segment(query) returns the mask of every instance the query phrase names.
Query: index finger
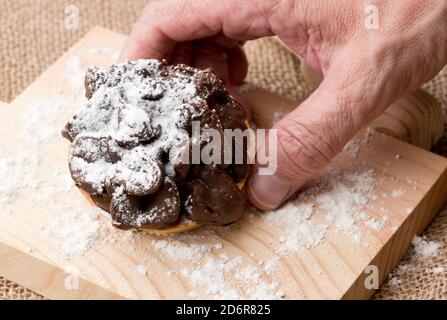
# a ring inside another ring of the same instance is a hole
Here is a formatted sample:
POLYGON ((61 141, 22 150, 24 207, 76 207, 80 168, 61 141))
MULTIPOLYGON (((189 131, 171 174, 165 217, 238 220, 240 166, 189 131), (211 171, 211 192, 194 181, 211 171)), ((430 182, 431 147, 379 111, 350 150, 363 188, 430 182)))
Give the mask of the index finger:
POLYGON ((133 27, 127 43, 122 52, 120 60, 127 59, 131 60, 143 58, 168 59, 177 43, 210 37, 222 33, 229 38, 239 40, 247 40, 265 36, 272 35, 266 13, 270 11, 267 5, 270 1, 250 0, 241 5, 240 1, 234 0, 221 1, 205 0, 198 1, 184 0, 166 0, 162 1, 152 1, 144 8, 143 12, 133 27))

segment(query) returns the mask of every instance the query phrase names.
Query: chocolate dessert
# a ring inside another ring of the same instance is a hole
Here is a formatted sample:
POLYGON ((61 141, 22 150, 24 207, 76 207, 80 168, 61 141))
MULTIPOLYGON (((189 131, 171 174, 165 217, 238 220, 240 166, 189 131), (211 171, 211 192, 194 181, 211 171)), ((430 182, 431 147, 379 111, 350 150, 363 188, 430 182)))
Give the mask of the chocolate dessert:
MULTIPOLYGON (((155 60, 137 60, 115 65, 105 69, 89 68, 85 80, 87 106, 68 122, 62 133, 71 143, 69 159, 69 168, 76 185, 88 193, 97 205, 111 214, 114 224, 121 229, 162 230, 174 229, 183 223, 193 226, 202 225, 224 225, 233 223, 242 215, 246 201, 239 187, 248 174, 249 167, 246 161, 246 144, 243 145, 244 164, 206 163, 193 160, 193 148, 203 150, 213 139, 194 133, 194 123, 198 123, 198 134, 210 129, 221 134, 223 145, 224 129, 248 129, 244 109, 229 94, 220 80, 209 70, 201 70, 183 65, 171 65, 155 60)), ((221 148, 220 158, 224 159, 225 148, 221 148)))

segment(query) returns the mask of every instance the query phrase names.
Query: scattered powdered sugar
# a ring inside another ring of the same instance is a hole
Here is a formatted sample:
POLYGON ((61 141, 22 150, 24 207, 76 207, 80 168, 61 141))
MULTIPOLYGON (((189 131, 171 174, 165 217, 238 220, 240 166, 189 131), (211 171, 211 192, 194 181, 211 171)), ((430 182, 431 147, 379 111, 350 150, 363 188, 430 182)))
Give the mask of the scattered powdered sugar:
POLYGON ((55 138, 60 138, 60 128, 67 120, 74 110, 71 109, 60 100, 49 100, 39 101, 26 105, 21 117, 23 137, 26 141, 34 144, 38 144, 44 141, 49 141, 55 138))
POLYGON ((67 59, 65 63, 67 77, 65 77, 65 80, 67 80, 71 87, 76 91, 81 91, 83 87, 84 82, 83 81, 85 74, 86 69, 82 67, 82 62, 80 57, 76 55, 72 55, 67 58, 67 59))
POLYGON ((397 198, 401 198, 406 194, 406 190, 402 188, 398 188, 392 191, 392 196, 397 198))
POLYGON ((111 62, 114 63, 118 62, 120 54, 120 50, 117 50, 110 47, 107 47, 103 46, 105 47, 92 47, 87 50, 87 53, 91 55, 100 55, 110 57, 111 62))
MULTIPOLYGON (((200 299, 276 299, 282 298, 284 294, 279 290, 279 284, 272 275, 279 270, 280 258, 275 256, 263 261, 256 263, 241 256, 230 257, 223 253, 218 253, 223 247, 222 242, 210 240, 215 236, 214 231, 205 229, 193 234, 179 234, 171 237, 152 240, 151 246, 166 258, 176 262, 186 264, 179 272, 193 288, 188 294, 189 298, 200 299)), ((168 270, 167 275, 172 276, 173 272, 168 270)))
POLYGON ((263 214, 264 221, 270 225, 280 227, 282 231, 282 235, 279 239, 281 246, 277 249, 278 253, 283 254, 290 252, 302 253, 306 250, 321 244, 325 238, 329 227, 334 227, 338 232, 343 232, 352 237, 353 243, 359 243, 363 237, 361 226, 365 226, 375 229, 381 229, 386 222, 386 218, 379 220, 370 217, 363 208, 369 202, 373 195, 373 190, 375 183, 374 170, 367 170, 355 173, 349 172, 342 173, 334 169, 321 178, 310 183, 308 189, 303 192, 295 199, 290 201, 277 210, 263 214), (316 208, 323 213, 324 221, 315 218, 316 208))
POLYGON ((280 258, 278 257, 273 257, 268 259, 260 265, 262 265, 262 267, 263 271, 270 275, 271 275, 278 271, 280 262, 280 258))
POLYGON ((388 283, 390 287, 395 287, 399 286, 402 282, 402 281, 399 277, 395 276, 392 276, 389 281, 388 283))
POLYGON ((136 269, 139 274, 145 276, 147 275, 148 271, 147 267, 145 265, 139 264, 141 265, 137 265, 136 269))
POLYGON ((326 233, 327 225, 312 221, 311 219, 315 209, 313 204, 302 203, 296 200, 294 201, 290 201, 277 210, 267 213, 263 216, 264 220, 270 225, 280 226, 285 231, 279 239, 281 243, 281 247, 277 249, 280 253, 293 252, 303 253, 305 249, 308 249, 321 243, 324 238, 326 233))
POLYGON ((40 184, 40 180, 36 178, 35 170, 41 160, 41 156, 38 152, 29 150, 21 150, 13 154, 7 153, 3 150, 0 149, 0 210, 6 205, 12 203, 21 192, 29 192, 37 189, 40 184))
POLYGON ((357 138, 353 138, 345 145, 343 151, 348 153, 355 157, 356 157, 359 155, 361 147, 361 144, 357 138))
POLYGON ((110 47, 92 47, 88 49, 87 52, 88 53, 92 55, 107 55, 112 56, 120 52, 110 47))
POLYGON ((432 258, 437 255, 441 246, 442 245, 436 242, 430 241, 429 241, 422 237, 414 236, 412 240, 412 244, 414 247, 415 254, 423 258, 432 258))
POLYGON ((209 243, 199 243, 204 240, 200 237, 189 236, 183 235, 179 235, 175 238, 169 239, 161 239, 152 241, 152 245, 154 249, 160 252, 169 259, 180 262, 185 261, 196 261, 202 258, 204 255, 213 251, 221 249, 223 246, 221 242, 209 243))
POLYGON ((281 299, 284 295, 278 289, 279 285, 277 282, 264 280, 262 276, 262 269, 258 266, 244 266, 244 261, 243 257, 236 257, 231 259, 225 256, 217 258, 209 257, 202 265, 191 268, 184 268, 181 272, 192 284, 195 289, 188 293, 190 298, 197 299, 209 298, 216 299, 281 299))
POLYGON ((326 177, 327 184, 323 191, 318 193, 316 198, 316 202, 326 213, 326 220, 332 223, 338 231, 344 231, 358 239, 360 232, 358 223, 361 221, 362 217, 361 213, 367 214, 364 210, 364 206, 368 203, 371 198, 375 182, 375 172, 371 169, 366 171, 358 173, 347 173, 341 175, 335 171, 326 177))
POLYGON ((77 211, 69 211, 50 221, 43 226, 42 229, 43 234, 57 239, 58 241, 55 245, 58 252, 64 256, 82 255, 93 248, 97 243, 96 241, 100 234, 100 224, 97 218, 97 215, 92 215, 91 212, 77 211))
MULTIPOLYGON (((401 262, 392 272, 389 276, 388 285, 392 288, 399 286, 402 282, 402 279, 421 272, 425 274, 440 274, 445 272, 445 266, 440 266, 432 267, 428 268, 416 266, 412 264, 411 260, 401 262)), ((421 259, 425 260, 428 262, 432 263, 433 259, 438 255, 442 244, 428 240, 424 237, 420 237, 415 235, 413 238, 411 243, 413 247, 412 249, 415 254, 413 259, 420 262, 421 259)))

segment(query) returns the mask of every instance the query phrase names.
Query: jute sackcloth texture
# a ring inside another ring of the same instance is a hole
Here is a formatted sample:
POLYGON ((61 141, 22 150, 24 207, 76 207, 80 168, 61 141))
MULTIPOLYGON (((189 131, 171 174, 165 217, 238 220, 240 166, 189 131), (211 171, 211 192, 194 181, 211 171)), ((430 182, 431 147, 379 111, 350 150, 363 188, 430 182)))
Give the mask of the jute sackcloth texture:
MULTIPOLYGON (((73 0, 69 1, 57 0, 0 0, 0 99, 8 103, 24 89, 42 72, 96 24, 123 33, 128 33, 132 24, 147 0, 73 0), (64 23, 65 17, 64 9, 69 5, 75 5, 79 11, 79 28, 75 30, 67 30, 64 23)), ((440 244, 439 252, 433 259, 421 259, 411 249, 394 273, 394 278, 383 285, 374 298, 381 299, 438 299, 447 298, 447 209, 445 208, 427 230, 424 235, 426 239, 440 244)), ((296 58, 271 39, 262 39, 246 43, 246 49, 250 64, 248 80, 256 85, 301 101, 311 92, 300 73, 299 62, 296 58)), ((40 296, 24 288, 0 277, 0 299, 40 299, 40 296)), ((447 111, 447 68, 425 86, 443 105, 447 111)), ((444 140, 434 147, 434 151, 447 157, 447 134, 444 140)))

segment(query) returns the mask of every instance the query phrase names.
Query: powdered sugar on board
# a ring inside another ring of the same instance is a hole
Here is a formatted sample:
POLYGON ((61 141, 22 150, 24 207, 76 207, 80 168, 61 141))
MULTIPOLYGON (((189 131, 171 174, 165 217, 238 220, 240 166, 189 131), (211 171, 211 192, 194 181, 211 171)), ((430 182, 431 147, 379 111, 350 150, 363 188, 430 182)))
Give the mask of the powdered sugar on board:
POLYGON ((22 131, 23 138, 28 142, 35 145, 38 145, 43 142, 48 142, 54 139, 62 139, 60 136, 60 128, 71 116, 74 110, 76 110, 76 104, 68 99, 62 97, 50 100, 37 101, 26 106, 21 117, 22 131))
POLYGON ((282 232, 280 239, 281 245, 276 251, 281 254, 286 254, 290 252, 303 253, 307 250, 322 243, 330 227, 334 228, 338 232, 342 232, 351 237, 353 242, 359 244, 364 236, 362 228, 371 219, 363 208, 370 201, 375 182, 373 170, 366 170, 358 173, 348 172, 343 172, 333 169, 326 175, 311 183, 305 191, 299 194, 297 198, 290 201, 278 210, 266 214, 262 217, 266 223, 272 226, 281 228, 282 232))
POLYGON ((55 238, 59 240, 56 244, 56 249, 64 255, 66 256, 79 255, 83 255, 90 249, 94 248, 96 240, 99 235, 99 230, 100 226, 98 221, 91 217, 90 213, 80 212, 69 212, 61 213, 61 216, 51 221, 42 227, 42 232, 48 236, 55 238))
MULTIPOLYGON (((38 188, 41 182, 36 176, 35 169, 41 160, 41 156, 38 152, 34 152, 29 150, 21 150, 13 154, 10 153, 0 148, 0 210, 6 210, 4 206, 13 204, 16 199, 26 191, 33 192, 38 188)), ((10 212, 10 207, 7 211, 10 212)))

